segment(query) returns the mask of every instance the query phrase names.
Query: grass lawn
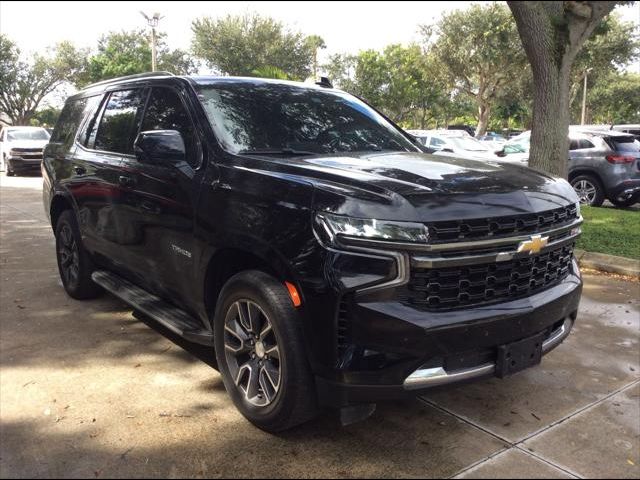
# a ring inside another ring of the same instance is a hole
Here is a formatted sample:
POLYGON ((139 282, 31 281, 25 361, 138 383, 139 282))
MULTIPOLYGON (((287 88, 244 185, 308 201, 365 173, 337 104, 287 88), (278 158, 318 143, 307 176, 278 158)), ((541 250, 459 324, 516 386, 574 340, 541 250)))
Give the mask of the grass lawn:
POLYGON ((610 207, 583 207, 581 211, 584 218, 583 232, 578 242, 577 248, 592 252, 602 253, 636 259, 640 259, 640 210, 618 209, 610 207))

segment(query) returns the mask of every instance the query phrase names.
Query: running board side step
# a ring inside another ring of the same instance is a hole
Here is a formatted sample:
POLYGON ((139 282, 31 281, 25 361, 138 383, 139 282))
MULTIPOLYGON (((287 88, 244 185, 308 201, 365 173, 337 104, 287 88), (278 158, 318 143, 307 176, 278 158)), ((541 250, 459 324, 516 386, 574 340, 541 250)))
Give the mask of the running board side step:
POLYGON ((119 276, 110 272, 99 270, 92 273, 92 280, 106 290, 130 305, 135 309, 142 312, 165 327, 186 340, 203 345, 213 346, 213 333, 202 328, 200 322, 182 310, 170 304, 119 276))

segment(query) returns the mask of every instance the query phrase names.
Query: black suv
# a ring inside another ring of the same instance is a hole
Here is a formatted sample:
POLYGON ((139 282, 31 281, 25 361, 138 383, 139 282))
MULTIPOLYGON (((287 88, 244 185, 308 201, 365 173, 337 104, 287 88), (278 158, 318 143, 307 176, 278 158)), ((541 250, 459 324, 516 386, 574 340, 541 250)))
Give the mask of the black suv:
POLYGON ((573 249, 582 221, 576 194, 567 182, 518 166, 433 156, 423 153, 410 137, 369 105, 325 83, 309 84, 251 78, 179 77, 168 74, 147 74, 95 84, 68 99, 43 157, 44 203, 55 233, 59 270, 66 292, 75 299, 88 299, 106 289, 189 341, 213 346, 224 383, 237 408, 253 423, 268 431, 280 431, 310 419, 322 407, 339 407, 345 424, 368 415, 379 401, 418 393, 435 386, 490 376, 503 377, 536 364, 568 335, 576 316, 582 285, 573 249))

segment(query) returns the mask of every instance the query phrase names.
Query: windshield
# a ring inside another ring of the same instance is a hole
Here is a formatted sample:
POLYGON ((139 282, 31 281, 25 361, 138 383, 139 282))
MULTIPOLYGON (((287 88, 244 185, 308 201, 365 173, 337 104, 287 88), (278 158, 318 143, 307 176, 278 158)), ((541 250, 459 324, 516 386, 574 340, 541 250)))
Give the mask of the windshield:
POLYGON ((329 91, 284 84, 247 82, 224 82, 198 86, 199 96, 217 136, 225 149, 233 153, 268 152, 285 154, 308 153, 323 153, 388 150, 397 151, 416 151, 417 147, 381 116, 364 103, 352 96, 341 92, 329 91))
POLYGON ((482 143, 475 139, 471 137, 463 136, 458 137, 447 137, 447 140, 458 148, 463 150, 470 151, 480 151, 485 152, 489 150, 482 143))
POLYGON ((11 141, 22 140, 48 140, 50 137, 46 130, 42 129, 19 129, 7 131, 7 140, 11 141))

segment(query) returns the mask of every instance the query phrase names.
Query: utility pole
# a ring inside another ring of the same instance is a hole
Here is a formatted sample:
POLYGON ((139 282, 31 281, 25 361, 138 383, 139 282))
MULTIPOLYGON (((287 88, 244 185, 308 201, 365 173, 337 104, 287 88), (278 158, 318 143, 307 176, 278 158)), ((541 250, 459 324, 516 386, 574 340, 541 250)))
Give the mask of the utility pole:
POLYGON ((147 23, 151 28, 151 37, 152 59, 152 70, 154 73, 157 69, 157 47, 156 28, 158 25, 160 19, 165 18, 157 12, 150 17, 146 14, 140 10, 141 15, 146 19, 147 23))
POLYGON ((581 126, 585 124, 586 116, 586 107, 587 85, 587 79, 588 75, 592 70, 592 68, 588 68, 586 71, 585 69, 584 78, 583 96, 582 103, 581 126))

